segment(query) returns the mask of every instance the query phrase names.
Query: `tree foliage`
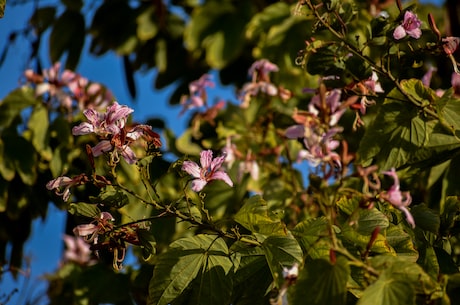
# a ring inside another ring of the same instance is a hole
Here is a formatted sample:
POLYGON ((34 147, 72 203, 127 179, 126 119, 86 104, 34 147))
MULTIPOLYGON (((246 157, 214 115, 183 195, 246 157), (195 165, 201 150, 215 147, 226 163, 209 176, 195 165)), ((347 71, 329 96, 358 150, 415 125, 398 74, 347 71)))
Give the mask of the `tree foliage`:
POLYGON ((391 1, 211 1, 133 1, 113 0, 90 5, 81 1, 67 1, 37 8, 29 21, 39 37, 33 46, 32 59, 42 67, 37 51, 49 33, 50 60, 55 63, 51 68, 25 71, 26 83, 9 93, 0 103, 0 258, 16 276, 22 265, 22 250, 33 219, 45 216, 49 202, 68 211, 72 236, 64 237, 66 248, 60 268, 46 277, 49 283, 48 296, 51 304, 371 304, 454 304, 460 300, 458 218, 460 208, 458 175, 460 139, 460 74, 456 60, 459 38, 440 31, 442 13, 431 6, 407 5, 391 1), (178 136, 167 126, 134 123, 130 117, 133 110, 111 96, 110 89, 75 72, 86 43, 90 53, 98 56, 115 51, 123 61, 130 94, 136 94, 133 72, 156 68, 155 88, 176 86, 170 104, 182 104, 183 112, 193 112, 186 131, 178 136), (221 81, 238 89, 237 102, 207 99, 214 84, 210 70, 218 71, 221 81), (131 252, 137 263, 125 265, 125 256, 131 252))

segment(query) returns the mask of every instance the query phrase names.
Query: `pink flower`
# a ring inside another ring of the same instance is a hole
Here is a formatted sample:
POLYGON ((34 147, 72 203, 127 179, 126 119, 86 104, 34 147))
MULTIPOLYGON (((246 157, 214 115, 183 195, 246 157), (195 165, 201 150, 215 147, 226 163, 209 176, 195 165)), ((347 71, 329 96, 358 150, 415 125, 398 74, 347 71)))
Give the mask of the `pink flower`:
POLYGON ((193 176, 195 178, 192 182, 192 191, 198 192, 202 190, 207 183, 213 180, 221 180, 228 184, 228 185, 232 187, 233 183, 229 176, 223 171, 219 170, 223 163, 225 159, 225 155, 217 157, 213 159, 213 154, 211 150, 201 151, 200 158, 201 167, 196 163, 192 161, 184 161, 182 168, 182 170, 193 176))
POLYGON ((66 248, 64 254, 64 262, 73 262, 83 266, 90 265, 96 262, 91 257, 92 252, 90 249, 90 245, 85 242, 83 238, 79 237, 76 237, 68 235, 64 235, 63 238, 66 248))
POLYGON ((99 136, 101 140, 96 146, 91 149, 94 156, 99 156, 106 152, 113 152, 112 159, 116 164, 119 160, 118 155, 120 153, 127 163, 132 164, 136 162, 137 158, 134 152, 130 147, 131 144, 142 137, 152 144, 156 147, 161 147, 160 137, 157 133, 153 132, 151 126, 145 125, 135 125, 127 128, 126 124, 129 116, 134 110, 130 108, 115 102, 108 107, 106 113, 100 113, 93 109, 88 109, 83 112, 89 122, 83 122, 79 125, 74 127, 72 130, 73 135, 83 135, 93 133, 99 136))
POLYGON ((70 196, 70 189, 71 187, 84 184, 89 181, 87 176, 85 174, 81 174, 73 178, 70 178, 66 176, 62 176, 57 178, 50 181, 46 184, 46 189, 51 190, 55 189, 55 191, 56 195, 61 196, 62 196, 64 201, 68 200, 70 196))
MULTIPOLYGON (((252 81, 244 85, 241 91, 240 98, 244 101, 241 105, 242 108, 247 108, 249 105, 252 96, 256 96, 261 92, 269 96, 277 96, 279 92, 278 87, 271 83, 269 75, 270 72, 275 72, 279 70, 278 66, 265 59, 262 59, 257 61, 252 64, 248 71, 249 75, 252 76, 252 81)), ((284 89, 282 91, 282 98, 285 98, 288 90, 284 89)))
POLYGON ((394 167, 389 171, 384 172, 384 174, 393 177, 394 183, 387 192, 381 192, 381 197, 388 202, 393 206, 400 210, 405 214, 407 222, 415 229, 415 222, 413 217, 407 207, 411 204, 412 198, 409 192, 401 192, 400 189, 399 179, 396 173, 394 167))
POLYGON ((181 99, 181 103, 183 107, 180 114, 182 114, 186 111, 193 108, 199 108, 203 106, 206 106, 207 102, 207 97, 206 88, 212 88, 216 85, 212 80, 212 76, 209 74, 203 74, 199 79, 194 81, 189 84, 189 90, 190 96, 185 96, 181 99))
POLYGON ((399 40, 403 38, 407 35, 411 36, 413 38, 417 39, 421 37, 422 33, 420 28, 421 26, 421 22, 418 18, 417 15, 410 11, 406 11, 404 15, 404 19, 402 24, 396 27, 393 34, 394 39, 399 40))
POLYGON ((337 89, 334 89, 326 93, 325 100, 325 106, 321 101, 320 95, 316 95, 312 98, 308 108, 309 112, 313 114, 318 117, 322 113, 327 113, 328 117, 327 119, 330 126, 333 126, 337 124, 344 112, 345 112, 346 108, 341 108, 341 102, 340 104, 341 94, 341 90, 337 89))
POLYGON ((98 242, 98 236, 110 231, 113 229, 113 221, 115 220, 112 215, 108 212, 103 212, 97 217, 95 217, 94 221, 88 224, 82 224, 77 226, 73 229, 73 233, 77 236, 83 237, 86 242, 97 244, 98 242))
POLYGON ((460 43, 460 38, 458 37, 445 37, 447 38, 442 38, 443 48, 446 55, 451 55, 457 50, 458 46, 460 43))

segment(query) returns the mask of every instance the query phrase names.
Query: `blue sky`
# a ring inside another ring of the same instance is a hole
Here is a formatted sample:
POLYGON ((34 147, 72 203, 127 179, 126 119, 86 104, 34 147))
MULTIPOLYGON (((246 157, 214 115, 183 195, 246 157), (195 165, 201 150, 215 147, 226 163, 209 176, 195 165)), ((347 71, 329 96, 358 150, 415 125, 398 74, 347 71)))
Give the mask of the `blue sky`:
MULTIPOLYGON (((136 75, 138 94, 136 101, 132 101, 128 94, 124 79, 124 74, 121 61, 118 57, 111 53, 102 57, 95 58, 85 52, 86 56, 82 57, 78 72, 91 80, 105 84, 112 90, 121 104, 126 104, 135 109, 134 115, 136 120, 142 121, 151 116, 161 116, 175 132, 179 133, 184 129, 186 118, 178 119, 179 107, 170 108, 166 106, 171 90, 153 91, 154 72, 136 75)), ((25 252, 31 258, 31 274, 29 278, 19 276, 18 281, 14 281, 7 273, 0 282, 0 302, 2 294, 10 292, 17 287, 21 292, 16 294, 8 304, 24 304, 26 300, 44 293, 46 288, 45 283, 39 280, 39 276, 47 272, 53 272, 58 266, 62 250, 62 244, 61 235, 64 230, 65 222, 64 213, 50 205, 47 221, 38 220, 34 222, 31 239, 27 242, 25 252)), ((22 73, 26 67, 26 59, 29 55, 26 41, 19 39, 10 46, 7 59, 0 68, 1 81, 0 86, 0 99, 4 97, 7 93, 17 87, 22 73)), ((4 19, 0 19, 0 51, 7 41, 7 37, 12 30, 18 30, 23 28, 32 11, 31 5, 11 6, 8 1, 4 19)), ((220 89, 215 92, 218 96, 232 98, 233 88, 228 88, 224 90, 220 89)), ((44 66, 51 65, 46 55, 47 49, 43 48, 41 55, 44 66)), ((440 0, 419 2, 425 2, 440 3, 440 0)))

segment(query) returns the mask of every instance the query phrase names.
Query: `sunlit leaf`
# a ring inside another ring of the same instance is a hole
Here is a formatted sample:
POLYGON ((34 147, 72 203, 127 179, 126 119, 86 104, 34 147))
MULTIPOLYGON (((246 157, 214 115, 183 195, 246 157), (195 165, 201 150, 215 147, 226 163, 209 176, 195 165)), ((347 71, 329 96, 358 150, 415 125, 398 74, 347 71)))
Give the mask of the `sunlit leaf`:
POLYGON ((191 237, 180 239, 172 243, 169 250, 158 258, 150 284, 149 290, 150 298, 149 304, 167 305, 171 303, 193 285, 197 284, 191 292, 196 304, 228 304, 230 300, 230 296, 232 287, 232 279, 230 275, 233 265, 229 257, 228 249, 223 239, 209 235, 197 235, 191 237))
POLYGON ((38 103, 38 101, 35 97, 34 91, 32 88, 24 86, 20 88, 16 89, 8 94, 0 103, 0 127, 5 127, 9 126, 18 115, 26 108, 34 105, 38 103))
POLYGON ((269 211, 267 204, 262 198, 261 196, 257 195, 248 199, 235 216, 235 220, 250 231, 268 235, 277 234, 285 235, 285 226, 274 214, 269 211))
POLYGON ((158 27, 153 18, 155 10, 155 6, 148 6, 137 18, 136 20, 137 24, 137 36, 138 36, 140 40, 147 40, 151 39, 157 35, 158 31, 158 27))
POLYGON ((71 203, 68 209, 69 213, 73 215, 79 216, 83 216, 87 217, 92 218, 98 217, 101 213, 101 211, 97 206, 96 204, 91 204, 79 202, 80 203, 71 203))
POLYGON ((48 138, 47 140, 49 123, 48 117, 48 113, 47 108, 41 105, 37 105, 33 110, 30 116, 28 123, 28 127, 32 134, 31 141, 35 148, 39 152, 43 152, 48 146, 48 138))
POLYGON ((295 236, 303 250, 307 254, 315 258, 322 257, 320 256, 327 257, 329 254, 330 245, 326 247, 321 247, 322 244, 319 242, 325 240, 329 241, 328 227, 328 223, 326 217, 320 217, 318 218, 305 220, 296 225, 296 227, 292 230, 292 234, 295 236), (321 255, 317 255, 320 249, 321 255))

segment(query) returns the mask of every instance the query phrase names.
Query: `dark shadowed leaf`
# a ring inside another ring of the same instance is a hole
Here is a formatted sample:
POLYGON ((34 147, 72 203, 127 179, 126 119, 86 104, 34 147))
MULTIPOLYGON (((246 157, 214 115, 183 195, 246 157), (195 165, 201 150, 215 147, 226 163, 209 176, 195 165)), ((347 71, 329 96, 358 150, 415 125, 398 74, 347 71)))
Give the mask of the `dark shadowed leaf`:
POLYGON ((51 33, 49 42, 50 44, 50 55, 52 63, 58 62, 66 52, 67 56, 65 67, 68 69, 73 70, 77 67, 83 47, 86 33, 84 16, 80 12, 73 10, 67 10, 56 20, 51 33))
POLYGON ((347 286, 347 282, 350 275, 350 268, 346 259, 339 256, 334 264, 325 259, 316 259, 311 261, 307 261, 305 267, 300 273, 297 283, 293 287, 292 300, 292 305, 299 305, 303 304, 316 305, 342 305, 346 304, 347 286))
POLYGON ((282 272, 283 271, 283 267, 290 268, 295 264, 299 265, 302 261, 303 255, 302 249, 295 238, 289 235, 287 236, 270 236, 265 239, 262 244, 268 264, 270 268, 272 275, 276 285, 280 288, 284 280, 282 272))

